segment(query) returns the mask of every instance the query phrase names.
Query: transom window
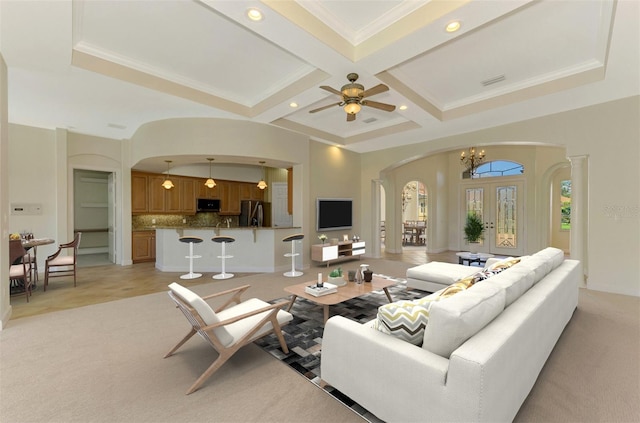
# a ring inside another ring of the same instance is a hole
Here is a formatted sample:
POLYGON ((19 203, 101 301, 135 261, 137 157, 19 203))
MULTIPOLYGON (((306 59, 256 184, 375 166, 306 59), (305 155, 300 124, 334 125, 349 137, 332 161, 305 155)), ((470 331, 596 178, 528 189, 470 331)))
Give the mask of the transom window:
POLYGON ((463 179, 469 179, 486 178, 506 176, 520 175, 524 173, 524 166, 516 162, 501 160, 497 160, 481 164, 475 171, 473 175, 470 175, 469 171, 463 172, 463 179))

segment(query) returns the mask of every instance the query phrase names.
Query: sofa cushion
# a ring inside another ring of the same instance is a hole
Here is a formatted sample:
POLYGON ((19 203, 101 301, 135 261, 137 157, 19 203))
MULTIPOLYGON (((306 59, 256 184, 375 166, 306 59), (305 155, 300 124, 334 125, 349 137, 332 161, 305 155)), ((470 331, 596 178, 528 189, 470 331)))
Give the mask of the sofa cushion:
POLYGON ((554 269, 560 265, 564 260, 564 254, 562 250, 552 247, 548 247, 530 256, 527 260, 523 260, 520 266, 524 267, 534 272, 534 279, 533 284, 538 282, 554 269))
POLYGON ((450 285, 458 280, 466 277, 476 272, 479 268, 470 266, 464 266, 457 264, 438 262, 431 262, 417 266, 407 269, 406 274, 407 278, 429 281, 446 286, 450 285))
POLYGON ((471 287, 451 297, 432 302, 429 312, 429 322, 424 331, 424 338, 422 347, 445 358, 449 358, 451 353, 500 314, 505 306, 505 290, 498 285, 483 282, 475 284, 471 287))
POLYGON ((373 328, 377 330, 391 335, 415 345, 419 345, 423 342, 424 330, 428 323, 429 315, 430 302, 424 301, 421 305, 415 301, 398 301, 392 303, 383 305, 378 308, 378 313, 377 318, 373 324, 373 328))

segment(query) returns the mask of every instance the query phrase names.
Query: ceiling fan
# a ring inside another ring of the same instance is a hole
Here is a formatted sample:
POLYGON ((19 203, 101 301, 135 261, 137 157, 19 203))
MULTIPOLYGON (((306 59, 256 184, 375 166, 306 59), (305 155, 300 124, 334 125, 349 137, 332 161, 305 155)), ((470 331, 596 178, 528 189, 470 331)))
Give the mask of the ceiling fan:
POLYGON ((340 91, 328 86, 320 86, 320 88, 342 97, 342 101, 309 111, 309 113, 315 113, 337 105, 343 107, 347 115, 347 121, 355 121, 357 113, 361 110, 361 106, 367 106, 390 112, 395 110, 395 106, 388 104, 367 100, 363 100, 364 98, 384 92, 390 88, 382 83, 367 90, 362 85, 355 82, 359 76, 355 73, 351 73, 346 76, 350 83, 343 86, 340 91))

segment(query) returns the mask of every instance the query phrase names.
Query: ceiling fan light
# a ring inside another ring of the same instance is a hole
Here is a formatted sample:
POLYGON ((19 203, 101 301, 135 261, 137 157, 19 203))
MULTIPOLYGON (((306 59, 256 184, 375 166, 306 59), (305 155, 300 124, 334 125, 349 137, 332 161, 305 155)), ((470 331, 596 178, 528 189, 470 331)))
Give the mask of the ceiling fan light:
POLYGON ((349 103, 344 106, 344 111, 349 114, 357 114, 361 109, 361 105, 356 102, 351 102, 353 103, 349 103))
POLYGON ((342 87, 341 92, 343 96, 350 97, 357 97, 361 96, 364 91, 364 87, 362 85, 353 83, 352 84, 348 84, 342 87))

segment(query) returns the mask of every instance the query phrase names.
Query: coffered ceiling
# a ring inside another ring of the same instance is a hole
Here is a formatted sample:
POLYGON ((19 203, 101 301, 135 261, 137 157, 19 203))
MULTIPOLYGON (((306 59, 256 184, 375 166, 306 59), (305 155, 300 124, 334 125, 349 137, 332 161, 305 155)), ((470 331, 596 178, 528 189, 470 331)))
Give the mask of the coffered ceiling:
POLYGON ((215 117, 250 120, 295 130, 320 141, 333 143, 361 152, 414 143, 640 94, 639 2, 632 0, 613 1, 509 0, 478 1, 364 0, 162 1, 0 1, 0 46, 9 70, 9 122, 48 128, 68 128, 72 131, 118 139, 129 138, 145 122, 174 117, 215 117), (310 110, 340 102, 340 97, 318 87, 325 85, 339 90, 353 71, 366 89, 382 83, 391 88, 369 99, 398 106, 392 113, 364 106, 354 121, 347 122, 345 112, 337 105, 312 114, 310 110), (262 11, 263 19, 256 23, 246 16, 252 6, 262 11), (451 34, 445 31, 446 24, 459 20, 460 30, 451 34))

